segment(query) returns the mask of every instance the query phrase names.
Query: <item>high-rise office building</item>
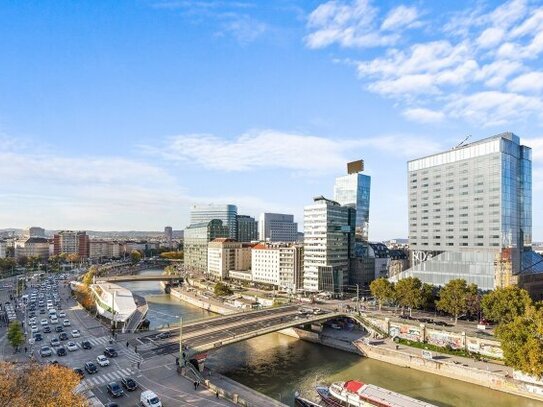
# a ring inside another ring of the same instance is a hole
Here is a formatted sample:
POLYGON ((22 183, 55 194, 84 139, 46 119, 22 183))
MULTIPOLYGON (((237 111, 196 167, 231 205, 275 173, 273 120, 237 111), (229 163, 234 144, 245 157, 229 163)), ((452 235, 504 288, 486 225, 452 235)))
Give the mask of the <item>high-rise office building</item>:
POLYGON ((304 290, 314 292, 318 291, 341 292, 348 283, 350 259, 352 252, 354 228, 354 209, 342 206, 338 203, 321 196, 314 198, 314 204, 304 207, 304 263, 303 268, 304 290))
POLYGON ((250 242, 258 240, 258 224, 254 218, 246 215, 237 215, 236 220, 237 218, 237 236, 236 240, 239 242, 250 242))
POLYGON ((398 274, 394 280, 414 275, 424 282, 442 286, 452 279, 462 278, 484 290, 489 290, 520 282, 523 276, 543 272, 543 262, 538 262, 537 254, 531 251, 532 223, 531 149, 520 144, 519 138, 511 133, 504 133, 472 143, 462 144, 448 151, 410 161, 408 165, 409 222, 409 245, 412 267, 398 274))
POLYGON ((166 239, 167 245, 170 249, 172 248, 173 232, 173 230, 171 226, 166 226, 164 229, 164 238, 166 239))
POLYGON ((67 254, 78 254, 82 258, 89 258, 89 237, 85 231, 61 231, 54 235, 54 255, 67 254))
POLYGON ((214 219, 222 220, 223 226, 227 226, 229 229, 229 237, 233 239, 237 239, 237 206, 230 204, 200 204, 191 206, 190 217, 190 225, 204 222, 208 222, 214 219))
POLYGON ((29 237, 45 237, 45 229, 40 227, 30 227, 25 231, 25 235, 29 237))
POLYGON ((217 238, 229 238, 229 228, 223 224, 222 220, 214 219, 210 221, 192 224, 185 229, 184 238, 184 261, 185 267, 191 270, 207 273, 208 269, 208 243, 217 238))
POLYGON ((363 169, 363 160, 348 163, 348 174, 337 178, 334 187, 334 200, 343 206, 353 207, 356 211, 355 226, 355 240, 358 242, 368 242, 369 219, 370 191, 371 185, 371 177, 360 173, 363 169))
POLYGON ((294 216, 289 214, 267 213, 261 213, 258 224, 259 234, 258 240, 270 242, 296 242, 298 235, 298 225, 294 221, 294 216))

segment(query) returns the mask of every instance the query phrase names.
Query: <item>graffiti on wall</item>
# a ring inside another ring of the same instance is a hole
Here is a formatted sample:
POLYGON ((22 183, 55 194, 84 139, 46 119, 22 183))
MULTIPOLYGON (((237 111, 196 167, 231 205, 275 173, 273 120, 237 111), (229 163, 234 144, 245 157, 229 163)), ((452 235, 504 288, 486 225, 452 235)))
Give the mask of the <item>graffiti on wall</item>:
POLYGON ((445 347, 449 346, 453 349, 463 349, 462 339, 461 337, 447 332, 428 331, 426 338, 427 342, 436 346, 445 347))
POLYGON ((389 333, 391 337, 398 337, 404 339, 415 341, 421 341, 422 337, 421 330, 415 327, 407 325, 399 325, 391 324, 390 326, 389 333))
POLYGON ((475 338, 468 338, 467 343, 467 350, 471 352, 478 353, 482 355, 497 358, 503 358, 503 352, 499 345, 499 344, 484 342, 480 341, 475 338))

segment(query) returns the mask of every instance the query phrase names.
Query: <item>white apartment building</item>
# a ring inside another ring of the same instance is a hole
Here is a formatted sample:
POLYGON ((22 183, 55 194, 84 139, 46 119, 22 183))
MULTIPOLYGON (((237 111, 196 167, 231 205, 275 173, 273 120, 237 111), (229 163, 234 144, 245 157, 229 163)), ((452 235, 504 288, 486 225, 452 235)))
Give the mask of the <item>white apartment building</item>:
POLYGON ((6 241, 2 240, 0 240, 0 258, 4 258, 6 257, 7 245, 6 241))
POLYGON ((218 238, 208 243, 208 252, 207 271, 209 275, 222 279, 229 278, 230 271, 248 271, 251 265, 251 250, 250 246, 229 238, 218 238))
POLYGON ((303 247, 299 245, 275 244, 261 244, 252 247, 251 264, 252 277, 254 282, 275 285, 281 290, 295 291, 302 288, 302 260, 303 247))
POLYGON ((333 292, 342 291, 344 286, 348 283, 348 278, 350 258, 354 241, 354 209, 343 206, 336 202, 321 196, 314 198, 314 204, 304 207, 304 227, 303 286, 304 290, 312 292, 322 291, 333 292))

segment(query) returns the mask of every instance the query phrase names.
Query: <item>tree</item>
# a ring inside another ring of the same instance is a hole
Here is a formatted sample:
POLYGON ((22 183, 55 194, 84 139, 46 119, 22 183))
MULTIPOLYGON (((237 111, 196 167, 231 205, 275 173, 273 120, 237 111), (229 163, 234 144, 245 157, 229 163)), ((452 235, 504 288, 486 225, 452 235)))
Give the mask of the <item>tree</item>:
POLYGON ((28 263, 28 257, 26 256, 19 256, 17 260, 17 264, 22 267, 26 267, 26 266, 28 263))
POLYGON ((481 310, 481 300, 482 296, 476 284, 472 283, 468 285, 467 290, 468 290, 466 298, 467 308, 467 313, 472 316, 479 318, 481 310))
POLYGON ((469 292, 466 280, 462 279, 452 279, 440 290, 440 298, 436 305, 438 309, 446 312, 454 316, 454 324, 456 324, 460 314, 467 312, 468 308, 467 300, 469 292))
POLYGON ((10 343, 15 350, 17 350, 19 346, 23 344, 25 341, 24 333, 20 324, 18 321, 14 321, 10 323, 8 330, 7 336, 10 343))
POLYGON ((410 315, 413 308, 417 308, 424 304, 424 298, 422 290, 422 283, 419 278, 413 277, 408 277, 397 282, 395 286, 395 298, 400 306, 402 307, 402 315, 403 313, 403 308, 408 306, 410 315))
POLYGON ((141 260, 142 256, 140 252, 136 250, 132 250, 131 254, 130 252, 130 257, 132 264, 136 264, 141 260))
POLYGON ((511 286, 503 288, 499 288, 483 296, 481 303, 484 317, 498 323, 508 323, 514 320, 515 317, 523 315, 525 311, 532 303, 532 301, 527 291, 516 286, 511 286))
POLYGON ((501 342, 501 347, 504 354, 504 360, 507 365, 540 378, 543 374, 543 310, 533 306, 528 306, 524 314, 515 316, 512 321, 500 324, 496 330, 497 336, 501 342))
POLYGON ((82 279, 82 283, 86 286, 88 287, 89 285, 93 283, 93 278, 98 275, 99 271, 98 267, 94 265, 89 268, 85 274, 82 279))
POLYGON ((67 255, 67 260, 71 263, 78 263, 80 262, 80 258, 79 254, 75 253, 71 253, 67 255))
POLYGON ((171 259, 175 259, 182 260, 184 256, 184 255, 183 251, 170 251, 166 252, 162 252, 160 255, 161 258, 171 259))
POLYGON ((379 306, 379 310, 381 310, 382 304, 386 302, 390 301, 394 299, 394 286, 388 279, 384 278, 378 278, 370 283, 370 290, 373 296, 378 300, 379 306))
POLYGON ((220 296, 228 296, 233 294, 233 292, 229 287, 227 284, 221 282, 217 282, 214 287, 214 291, 215 295, 220 296))
POLYGON ((81 382, 79 376, 70 368, 59 365, 40 365, 35 363, 19 364, 0 362, 0 405, 16 407, 34 406, 57 407, 86 407, 88 403, 83 395, 74 393, 75 387, 81 382))

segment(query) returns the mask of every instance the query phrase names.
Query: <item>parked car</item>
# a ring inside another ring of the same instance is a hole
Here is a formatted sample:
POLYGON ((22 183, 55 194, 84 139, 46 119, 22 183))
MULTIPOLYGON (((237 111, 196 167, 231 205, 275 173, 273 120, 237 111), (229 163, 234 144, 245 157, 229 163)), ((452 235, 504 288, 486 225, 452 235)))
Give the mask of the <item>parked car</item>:
POLYGON ((66 356, 67 354, 66 350, 63 346, 59 346, 61 347, 58 347, 56 351, 58 357, 59 356, 66 356))
POLYGON ((51 332, 51 328, 49 326, 45 326, 43 329, 44 334, 45 333, 49 333, 51 332))
POLYGON ((172 336, 171 332, 167 331, 166 332, 162 332, 156 335, 156 339, 159 340, 168 338, 172 336))
POLYGON ((43 339, 43 337, 41 333, 35 333, 33 336, 35 341, 42 341, 43 339))
POLYGON ((56 326, 55 328, 55 332, 60 333, 60 332, 64 332, 64 331, 63 327, 59 325, 60 326, 56 326))
POLYGON ((70 341, 70 342, 67 343, 67 349, 72 352, 73 351, 77 351, 78 349, 78 348, 75 342, 70 341))
POLYGON ((63 326, 67 327, 71 325, 70 321, 67 319, 66 318, 63 322, 63 326))
POLYGON ((46 346, 42 346, 40 350, 40 356, 43 357, 51 356, 52 354, 52 349, 50 347, 46 346))
POLYGON ((75 329, 71 331, 71 334, 73 338, 76 338, 81 336, 79 330, 75 329))
POLYGON ((86 362, 84 367, 87 372, 87 373, 92 374, 96 373, 98 370, 97 366, 91 361, 87 361, 89 362, 86 362))
POLYGON ((137 389, 138 386, 135 380, 134 380, 130 377, 125 377, 121 379, 121 383, 124 388, 129 391, 133 391, 137 389))
POLYGON ((82 369, 78 368, 74 368, 73 371, 77 374, 78 374, 80 378, 83 378, 84 376, 84 371, 82 369))
POLYGON ((124 392, 119 384, 115 382, 111 382, 107 384, 107 389, 108 393, 112 395, 112 397, 120 397, 124 395, 124 392))
POLYGON ((58 338, 54 337, 52 338, 51 338, 50 342, 51 346, 55 347, 60 346, 60 340, 58 338))
POLYGON ((105 366, 109 366, 110 363, 108 359, 103 355, 98 355, 96 359, 97 363, 101 366, 103 367, 105 366))
POLYGON ((69 338, 67 334, 68 333, 63 332, 61 334, 60 332, 59 339, 62 341, 68 340, 69 338))

